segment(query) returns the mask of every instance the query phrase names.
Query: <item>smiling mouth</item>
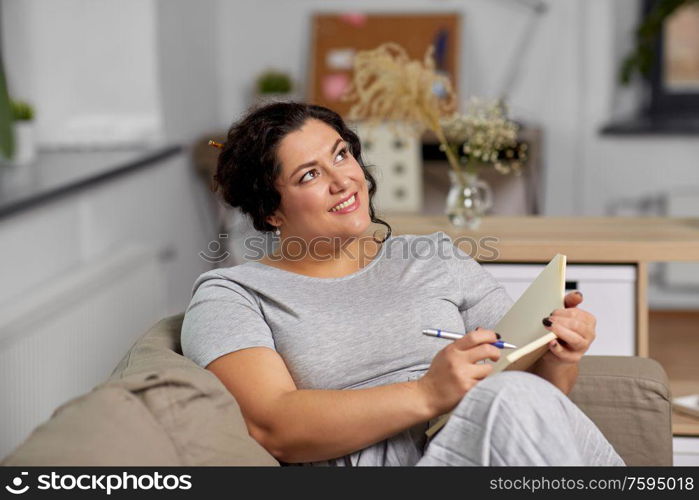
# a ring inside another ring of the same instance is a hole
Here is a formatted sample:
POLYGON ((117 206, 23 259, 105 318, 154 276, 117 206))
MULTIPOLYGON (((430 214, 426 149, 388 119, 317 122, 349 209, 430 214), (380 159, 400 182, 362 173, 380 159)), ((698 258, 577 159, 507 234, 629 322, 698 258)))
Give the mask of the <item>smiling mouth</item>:
POLYGON ((355 191, 355 193, 351 195, 348 199, 341 203, 330 209, 329 212, 337 212, 347 208, 355 204, 358 200, 357 194, 355 191))

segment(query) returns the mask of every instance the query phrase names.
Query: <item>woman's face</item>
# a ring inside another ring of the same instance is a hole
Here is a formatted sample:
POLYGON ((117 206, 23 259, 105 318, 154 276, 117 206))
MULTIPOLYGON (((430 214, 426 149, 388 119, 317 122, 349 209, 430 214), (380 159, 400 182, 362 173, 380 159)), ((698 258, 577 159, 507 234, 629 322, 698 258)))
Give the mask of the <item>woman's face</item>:
POLYGON ((335 129, 320 120, 308 119, 300 129, 285 136, 280 142, 277 153, 281 171, 276 181, 276 187, 281 196, 280 206, 268 220, 272 225, 279 226, 283 237, 294 235, 308 241, 317 236, 346 238, 360 236, 370 225, 368 187, 362 168, 349 151, 349 144, 344 141, 335 129), (332 209, 349 198, 350 204, 339 210, 332 209))

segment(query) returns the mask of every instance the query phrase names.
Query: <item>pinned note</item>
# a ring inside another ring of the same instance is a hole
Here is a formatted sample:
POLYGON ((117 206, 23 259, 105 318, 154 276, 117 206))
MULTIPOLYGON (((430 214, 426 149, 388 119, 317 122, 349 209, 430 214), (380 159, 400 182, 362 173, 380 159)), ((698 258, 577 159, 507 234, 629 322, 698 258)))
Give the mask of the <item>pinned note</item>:
POLYGON ((352 70, 353 66, 353 61, 356 51, 351 48, 344 48, 342 49, 333 49, 329 51, 326 56, 326 66, 332 70, 352 70))
POLYGON ((335 74, 330 74, 323 77, 321 86, 323 97, 330 101, 339 101, 341 97, 349 86, 349 82, 350 82, 348 74, 344 73, 333 73, 335 74))

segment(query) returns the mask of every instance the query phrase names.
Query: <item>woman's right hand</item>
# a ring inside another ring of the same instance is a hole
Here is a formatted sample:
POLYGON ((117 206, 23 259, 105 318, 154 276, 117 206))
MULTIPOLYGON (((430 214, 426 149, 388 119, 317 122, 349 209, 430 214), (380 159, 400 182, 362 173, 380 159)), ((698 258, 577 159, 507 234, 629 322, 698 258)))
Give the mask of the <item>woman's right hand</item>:
POLYGON ((452 410, 469 390, 492 372, 493 366, 487 363, 477 364, 480 360, 489 359, 496 362, 500 357, 500 350, 491 344, 497 340, 496 333, 492 330, 479 328, 469 332, 462 338, 452 342, 437 353, 433 359, 429 369, 425 375, 418 380, 418 386, 426 399, 431 409, 439 416, 452 410))

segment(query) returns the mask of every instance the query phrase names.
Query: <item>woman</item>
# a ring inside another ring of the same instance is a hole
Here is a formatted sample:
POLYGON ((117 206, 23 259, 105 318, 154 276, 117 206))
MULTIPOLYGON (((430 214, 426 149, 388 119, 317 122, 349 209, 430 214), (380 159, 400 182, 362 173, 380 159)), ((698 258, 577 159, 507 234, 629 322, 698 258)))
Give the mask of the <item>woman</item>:
POLYGON ((482 360, 498 360, 501 352, 491 344, 499 337, 491 329, 513 303, 501 285, 474 260, 456 247, 445 233, 391 237, 389 225, 375 217, 372 199, 376 185, 362 160, 359 140, 336 113, 323 107, 294 103, 275 103, 256 110, 231 127, 220 155, 215 179, 226 202, 249 215, 258 231, 273 231, 281 238, 278 251, 257 261, 204 273, 196 280, 182 328, 183 354, 214 373, 236 398, 251 436, 283 464, 338 465, 403 465, 624 464, 593 423, 565 396, 575 383, 578 362, 594 338, 595 318, 574 306, 583 299, 577 294, 566 295, 566 308, 552 312, 550 328, 560 338, 530 372, 507 372, 484 379, 493 368, 482 360), (470 332, 462 339, 449 344, 420 334, 425 327, 470 332), (455 415, 428 444, 424 433, 432 420, 453 409, 455 415), (372 222, 389 228, 383 240, 368 235, 372 222))

